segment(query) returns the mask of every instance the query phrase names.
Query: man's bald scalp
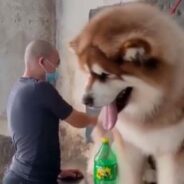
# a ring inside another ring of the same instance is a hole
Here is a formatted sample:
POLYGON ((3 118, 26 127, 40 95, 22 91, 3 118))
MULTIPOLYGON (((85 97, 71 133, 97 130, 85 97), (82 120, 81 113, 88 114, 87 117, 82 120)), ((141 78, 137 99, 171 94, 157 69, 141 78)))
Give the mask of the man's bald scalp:
POLYGON ((35 60, 36 58, 43 57, 47 58, 55 49, 49 42, 42 40, 37 40, 30 42, 26 48, 25 53, 25 63, 28 64, 28 62, 35 60))

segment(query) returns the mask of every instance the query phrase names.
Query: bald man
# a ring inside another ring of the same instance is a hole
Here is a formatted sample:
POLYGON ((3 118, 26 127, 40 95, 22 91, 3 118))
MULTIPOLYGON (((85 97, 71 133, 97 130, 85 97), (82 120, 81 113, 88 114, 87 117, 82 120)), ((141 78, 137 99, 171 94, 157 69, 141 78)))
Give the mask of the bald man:
MULTIPOLYGON (((7 111, 8 121, 11 132, 13 143, 16 150, 9 169, 4 178, 3 183, 6 184, 56 184, 57 177, 60 172, 60 159, 59 138, 58 134, 59 128, 59 119, 64 120, 71 125, 77 128, 83 128, 89 125, 95 125, 97 120, 93 117, 89 117, 85 114, 76 110, 64 100, 50 82, 53 82, 56 78, 56 70, 60 63, 59 55, 56 49, 48 42, 41 40, 37 40, 30 43, 27 47, 25 53, 25 70, 23 75, 15 84, 10 94, 8 102, 7 111)), ((72 170, 67 172, 69 175, 74 175, 78 172, 72 170)))

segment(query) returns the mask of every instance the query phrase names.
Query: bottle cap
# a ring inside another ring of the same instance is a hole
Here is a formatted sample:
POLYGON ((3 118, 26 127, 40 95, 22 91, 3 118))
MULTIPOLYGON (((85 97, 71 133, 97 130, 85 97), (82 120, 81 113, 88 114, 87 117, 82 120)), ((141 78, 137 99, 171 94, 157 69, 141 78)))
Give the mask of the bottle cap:
POLYGON ((106 144, 109 143, 109 138, 105 137, 103 138, 102 139, 102 143, 106 144))

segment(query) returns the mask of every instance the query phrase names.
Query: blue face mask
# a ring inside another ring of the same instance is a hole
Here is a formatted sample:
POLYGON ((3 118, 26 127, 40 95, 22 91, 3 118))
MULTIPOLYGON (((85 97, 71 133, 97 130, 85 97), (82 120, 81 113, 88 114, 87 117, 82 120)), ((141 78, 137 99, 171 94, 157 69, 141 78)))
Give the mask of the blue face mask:
POLYGON ((47 71, 43 66, 42 68, 44 69, 45 73, 45 80, 54 86, 56 85, 56 82, 59 77, 59 75, 58 71, 57 71, 55 66, 47 59, 48 60, 46 60, 49 65, 53 67, 53 69, 56 69, 52 72, 47 72, 47 71))
POLYGON ((47 71, 46 76, 46 81, 55 86, 56 84, 57 78, 58 80, 59 74, 57 70, 56 71, 49 73, 47 71))

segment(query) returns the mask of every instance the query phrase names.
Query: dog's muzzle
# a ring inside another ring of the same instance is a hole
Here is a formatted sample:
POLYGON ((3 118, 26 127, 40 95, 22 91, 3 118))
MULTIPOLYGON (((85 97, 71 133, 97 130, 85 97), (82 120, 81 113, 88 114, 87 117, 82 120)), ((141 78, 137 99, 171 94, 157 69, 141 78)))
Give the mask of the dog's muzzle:
POLYGON ((93 106, 94 104, 94 100, 92 96, 88 94, 84 95, 83 99, 83 103, 88 106, 93 106))

